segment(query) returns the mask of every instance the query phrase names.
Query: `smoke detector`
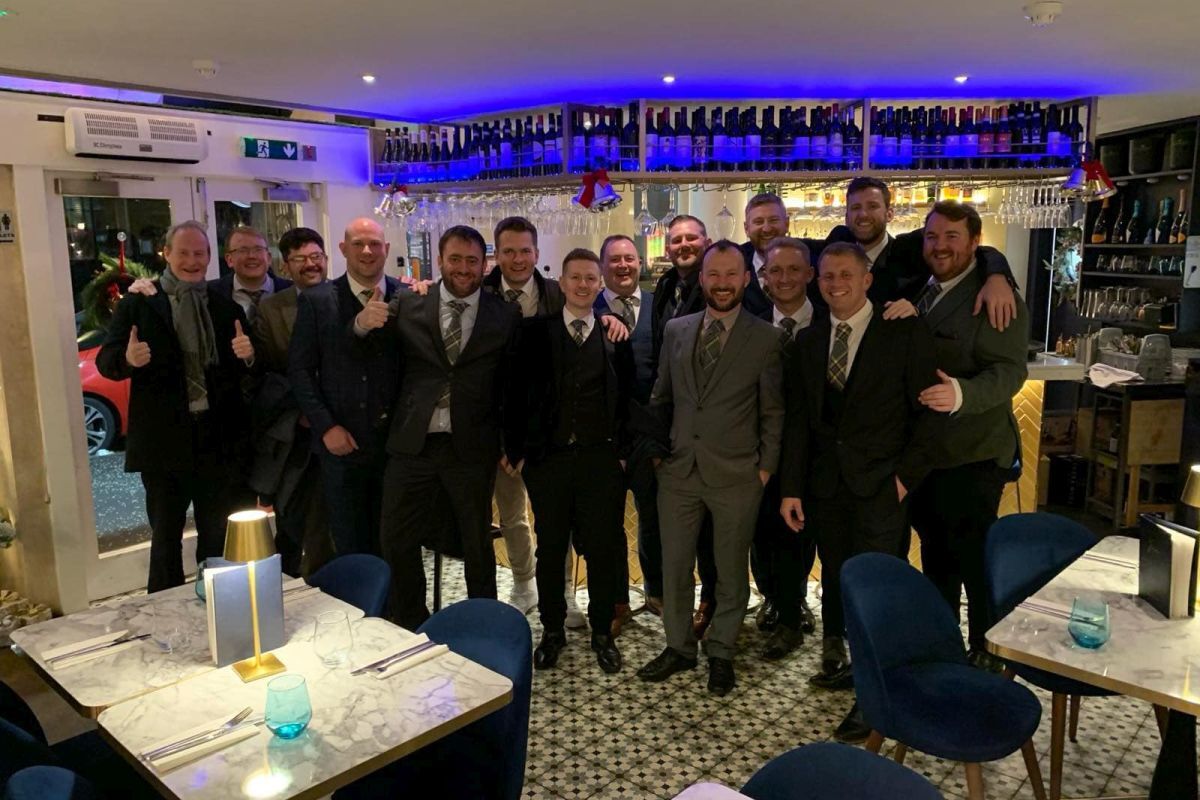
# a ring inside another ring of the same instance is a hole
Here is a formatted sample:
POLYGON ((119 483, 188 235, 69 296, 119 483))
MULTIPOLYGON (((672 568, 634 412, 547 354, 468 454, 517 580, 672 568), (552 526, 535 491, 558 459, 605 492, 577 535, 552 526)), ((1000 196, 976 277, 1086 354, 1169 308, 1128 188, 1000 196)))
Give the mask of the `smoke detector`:
POLYGON ((1035 27, 1045 27, 1051 25, 1063 11, 1063 3, 1059 0, 1039 0, 1028 4, 1023 7, 1025 17, 1035 27))
POLYGON ((212 79, 218 74, 219 68, 219 64, 213 60, 203 59, 197 59, 192 62, 192 67, 198 75, 206 79, 212 79))

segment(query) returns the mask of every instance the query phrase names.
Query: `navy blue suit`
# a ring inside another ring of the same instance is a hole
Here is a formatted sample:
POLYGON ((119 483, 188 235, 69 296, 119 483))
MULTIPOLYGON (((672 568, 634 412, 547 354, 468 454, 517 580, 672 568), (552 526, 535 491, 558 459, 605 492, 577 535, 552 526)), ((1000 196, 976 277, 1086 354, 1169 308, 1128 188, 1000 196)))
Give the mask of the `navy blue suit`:
MULTIPOLYGON (((334 280, 307 290, 299 295, 296 320, 289 351, 289 374, 296 399, 312 430, 312 448, 320 460, 335 548, 339 555, 354 552, 379 553, 379 523, 386 436, 400 377, 400 358, 392 342, 380 339, 357 340, 352 331, 353 320, 363 306, 354 293, 345 274, 334 280), (348 430, 358 448, 344 457, 331 454, 325 447, 322 436, 337 424, 348 430)), ((395 279, 387 277, 385 298, 389 299, 403 287, 395 279)))
MULTIPOLYGON (((234 285, 234 273, 231 271, 218 278, 208 281, 208 288, 226 299, 236 302, 233 295, 234 285)), ((293 282, 269 272, 269 276, 273 283, 273 293, 278 293, 292 286, 293 282)))

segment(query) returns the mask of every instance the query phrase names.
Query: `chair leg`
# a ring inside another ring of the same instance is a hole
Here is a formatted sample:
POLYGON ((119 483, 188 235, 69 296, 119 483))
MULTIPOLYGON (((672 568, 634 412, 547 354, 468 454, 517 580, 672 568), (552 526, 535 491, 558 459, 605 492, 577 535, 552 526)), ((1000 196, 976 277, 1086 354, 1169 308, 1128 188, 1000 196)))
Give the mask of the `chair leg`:
POLYGON ((1068 732, 1069 738, 1072 743, 1076 743, 1077 737, 1078 720, 1081 702, 1081 697, 1078 695, 1071 695, 1069 699, 1069 719, 1068 732))
POLYGON ((981 764, 977 763, 964 763, 968 788, 968 796, 970 800, 985 800, 986 796, 981 764))
POLYGON ((1046 792, 1032 738, 1022 745, 1021 749, 1027 769, 1032 789, 1036 800, 1047 800, 1046 792))
POLYGON ((1165 740, 1168 716, 1169 712, 1164 706, 1155 704, 1153 707, 1156 719, 1157 726, 1160 734, 1160 740, 1165 740))
POLYGON ((879 753, 884 742, 884 736, 875 730, 872 730, 866 740, 865 747, 870 752, 877 754, 879 753))
POLYGON ((1057 800, 1061 797, 1063 763, 1064 757, 1067 696, 1056 692, 1052 697, 1051 736, 1051 756, 1050 799, 1057 800))
POLYGON ((895 762, 902 765, 905 760, 907 752, 907 746, 902 743, 897 743, 893 756, 895 762))
POLYGON ((437 613, 441 608, 441 597, 442 557, 441 553, 434 552, 434 576, 433 599, 433 613, 437 613))

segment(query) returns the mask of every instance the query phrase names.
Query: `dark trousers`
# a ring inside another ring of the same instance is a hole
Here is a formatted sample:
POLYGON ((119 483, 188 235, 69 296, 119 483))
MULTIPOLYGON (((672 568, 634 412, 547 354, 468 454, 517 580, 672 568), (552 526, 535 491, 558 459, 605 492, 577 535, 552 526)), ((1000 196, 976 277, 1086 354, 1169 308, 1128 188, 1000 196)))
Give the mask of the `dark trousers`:
POLYGON ((806 528, 815 534, 822 565, 822 602, 823 634, 825 638, 845 636, 845 627, 839 571, 846 560, 861 553, 876 552, 897 556, 908 529, 907 499, 901 504, 893 479, 886 479, 874 496, 865 498, 854 495, 844 478, 840 478, 832 498, 811 497, 805 501, 806 528))
POLYGON ((351 457, 341 457, 322 452, 319 457, 322 483, 334 549, 338 555, 357 553, 380 554, 380 520, 384 465, 387 458, 381 449, 359 450, 351 457))
POLYGON ((192 505, 197 534, 196 558, 198 562, 223 553, 227 518, 230 513, 245 506, 245 499, 237 489, 244 479, 239 469, 231 470, 226 455, 213 447, 220 444, 220 431, 209 425, 202 417, 192 422, 194 464, 189 470, 142 470, 141 477, 145 491, 147 515, 152 531, 147 591, 151 593, 183 584, 182 540, 188 506, 192 505))
POLYGON ((616 604, 621 596, 626 572, 623 566, 626 551, 624 529, 625 479, 615 450, 610 443, 587 446, 575 446, 553 452, 543 460, 525 467, 524 476, 537 526, 536 577, 539 597, 538 607, 544 630, 551 632, 563 630, 566 614, 566 604, 562 589, 565 583, 564 565, 568 546, 572 541, 586 562, 589 597, 588 616, 593 633, 603 633, 610 629, 616 604))
POLYGON ((758 589, 765 599, 774 602, 779 612, 779 622, 797 631, 801 623, 801 603, 805 600, 808 577, 814 565, 816 553, 816 539, 810 531, 793 532, 785 523, 780 512, 781 500, 778 477, 772 476, 765 488, 750 554, 751 570, 758 589))
MULTIPOLYGON (((497 465, 491 460, 464 462, 455 454, 450 434, 427 434, 423 450, 417 455, 394 455, 389 457, 383 480, 386 490, 382 509, 381 536, 382 553, 392 568, 391 605, 394 622, 413 631, 430 615, 426 603, 426 581, 421 549, 423 542, 438 539, 443 518, 438 512, 442 504, 447 504, 462 547, 468 597, 496 598, 496 566, 491 534, 491 503, 497 465)), ((557 591, 562 594, 562 582, 557 591)))
POLYGON ((990 460, 933 471, 914 492, 911 502, 912 522, 920 537, 923 572, 934 583, 958 619, 961 593, 965 586, 968 602, 969 646, 976 649, 984 649, 989 620, 984 567, 984 547, 988 530, 996 520, 999 504, 1008 473, 990 460))
MULTIPOLYGON (((290 494, 285 504, 276 504, 276 547, 281 557, 281 565, 284 574, 306 577, 333 558, 335 553, 329 528, 325 497, 321 482, 321 469, 317 457, 309 457, 295 488, 290 494)), ((301 451, 301 456, 308 456, 301 451)))
POLYGON ((717 603, 716 588, 718 580, 718 573, 716 561, 713 520, 710 513, 705 513, 696 544, 696 564, 701 583, 700 602, 707 602, 710 606, 715 607, 717 603))
MULTIPOLYGON (((658 485, 652 461, 647 457, 630 463, 626 479, 629 488, 633 495, 638 517, 638 557, 643 577, 643 586, 646 596, 661 599, 663 594, 662 548, 660 535, 657 502, 658 485)), ((628 601, 626 586, 626 602, 628 601)))

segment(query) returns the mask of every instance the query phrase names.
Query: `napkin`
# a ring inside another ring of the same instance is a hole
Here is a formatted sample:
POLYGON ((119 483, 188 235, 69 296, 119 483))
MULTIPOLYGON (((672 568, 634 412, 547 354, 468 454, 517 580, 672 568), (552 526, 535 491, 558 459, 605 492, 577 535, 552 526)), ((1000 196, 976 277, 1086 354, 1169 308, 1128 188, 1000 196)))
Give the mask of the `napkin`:
MULTIPOLYGON (((244 721, 240 726, 232 729, 218 737, 164 757, 148 761, 158 773, 165 773, 217 751, 258 735, 261 729, 258 725, 244 721)), ((176 732, 164 739, 154 742, 143 748, 140 752, 145 753, 175 743, 188 737, 218 728, 228 721, 231 715, 226 714, 189 729, 176 732)))
POLYGON ((1093 384, 1100 388, 1105 388, 1114 384, 1135 381, 1142 381, 1143 377, 1137 373, 1116 368, 1106 364, 1096 363, 1089 368, 1088 375, 1093 384))
POLYGON ((284 581, 282 585, 282 591, 286 592, 295 589, 299 589, 308 585, 304 578, 294 578, 289 580, 284 581))
POLYGON ((1019 604, 1023 610, 1032 611, 1036 613, 1045 613, 1054 616, 1061 615, 1067 617, 1071 615, 1072 607, 1035 597, 1031 597, 1019 604))
POLYGON ((391 666, 385 671, 375 673, 375 677, 380 680, 389 678, 412 667, 440 656, 449 651, 449 647, 443 644, 435 646, 418 654, 406 658, 391 666))
POLYGON ((128 635, 128 629, 110 632, 88 639, 47 649, 41 652, 40 656, 51 669, 58 670, 114 654, 133 647, 140 644, 141 640, 126 642, 120 644, 72 657, 63 658, 50 663, 51 659, 63 654, 114 641, 128 635))

